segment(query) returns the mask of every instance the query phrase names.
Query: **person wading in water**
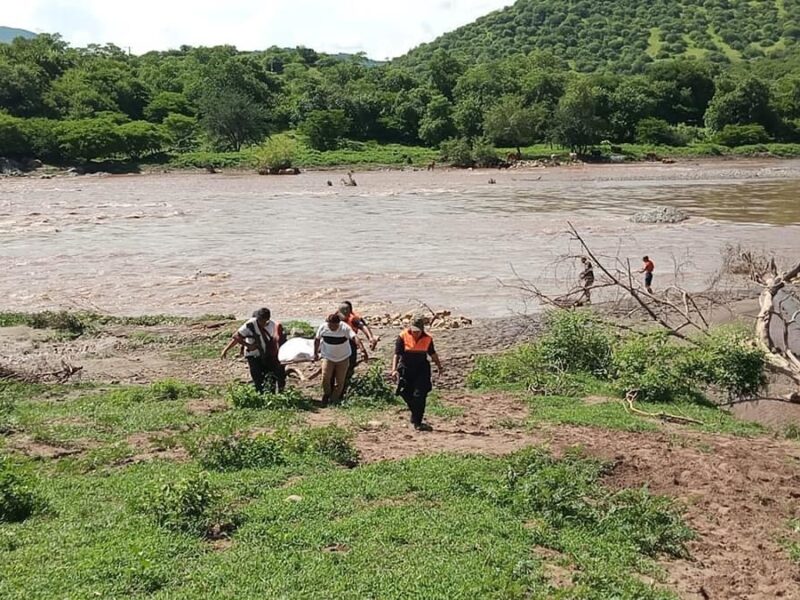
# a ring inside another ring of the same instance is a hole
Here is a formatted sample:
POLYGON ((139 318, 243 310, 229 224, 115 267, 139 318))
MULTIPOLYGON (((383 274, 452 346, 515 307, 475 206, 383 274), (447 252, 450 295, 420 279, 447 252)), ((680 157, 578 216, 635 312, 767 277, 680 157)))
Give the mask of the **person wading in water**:
POLYGON ((644 256, 642 260, 643 260, 643 268, 639 271, 645 275, 644 280, 645 288, 649 294, 653 294, 652 286, 654 267, 654 263, 648 256, 644 256))
POLYGON ((443 374, 443 367, 435 350, 433 340, 424 330, 425 324, 425 317, 415 316, 412 320, 410 326, 400 334, 396 341, 390 377, 398 384, 397 392, 405 401, 411 413, 411 422, 415 429, 421 431, 430 431, 431 427, 423 422, 427 396, 432 389, 431 367, 428 357, 436 364, 439 374, 443 374))
POLYGON ((593 266, 590 260, 586 257, 581 257, 581 261, 583 268, 579 276, 583 289, 583 293, 578 302, 582 303, 585 297, 586 305, 591 304, 591 289, 595 281, 593 266))
POLYGON ((279 392, 284 390, 286 382, 286 374, 285 369, 278 359, 278 349, 284 337, 282 325, 271 320, 271 311, 267 308, 261 308, 253 313, 253 317, 243 324, 235 334, 222 352, 220 357, 224 359, 229 351, 233 346, 238 345, 244 349, 254 387, 260 393, 264 391, 266 381, 269 376, 273 376, 279 392))

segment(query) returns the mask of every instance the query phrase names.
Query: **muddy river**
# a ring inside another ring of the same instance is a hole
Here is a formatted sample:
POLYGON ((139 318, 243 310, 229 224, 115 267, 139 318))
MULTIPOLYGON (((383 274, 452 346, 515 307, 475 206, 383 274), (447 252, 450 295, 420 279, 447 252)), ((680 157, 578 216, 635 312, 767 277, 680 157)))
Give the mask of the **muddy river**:
POLYGON ((242 315, 261 305, 269 305, 281 318, 320 315, 346 297, 365 310, 404 310, 419 301, 478 317, 506 315, 524 307, 520 293, 502 282, 512 282, 514 272, 555 292, 574 283, 578 247, 563 233, 569 220, 599 253, 638 264, 645 253, 656 263, 655 288, 677 280, 692 289, 703 288, 721 263, 721 248, 738 243, 789 257, 800 257, 800 160, 619 166, 581 166, 523 171, 356 172, 357 188, 339 185, 340 172, 319 172, 290 177, 220 174, 173 174, 0 180, 0 308, 5 310, 88 309, 117 314, 222 312, 242 315), (635 212, 655 206, 675 206, 692 217, 678 225, 639 225, 628 220, 635 212))

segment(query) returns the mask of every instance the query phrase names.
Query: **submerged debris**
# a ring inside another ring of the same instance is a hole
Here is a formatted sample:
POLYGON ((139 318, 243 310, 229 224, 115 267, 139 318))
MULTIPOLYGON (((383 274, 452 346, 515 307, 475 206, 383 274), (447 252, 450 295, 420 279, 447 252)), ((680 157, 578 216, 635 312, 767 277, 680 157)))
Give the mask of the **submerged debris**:
POLYGON ((664 224, 678 223, 686 220, 690 217, 684 212, 672 207, 665 207, 661 206, 639 212, 633 215, 630 220, 635 223, 664 224))

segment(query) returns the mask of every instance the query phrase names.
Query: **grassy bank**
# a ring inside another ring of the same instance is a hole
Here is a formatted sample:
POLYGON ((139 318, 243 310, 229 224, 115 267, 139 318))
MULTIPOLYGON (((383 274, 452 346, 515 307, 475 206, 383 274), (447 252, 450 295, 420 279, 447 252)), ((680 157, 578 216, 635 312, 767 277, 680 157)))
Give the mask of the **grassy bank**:
MULTIPOLYGON (((392 144, 364 143, 350 142, 346 148, 322 152, 300 145, 294 161, 295 166, 305 169, 318 169, 350 167, 368 168, 394 167, 425 167, 433 161, 441 162, 439 150, 430 148, 392 144)), ((609 161, 612 154, 622 157, 627 161, 643 161, 655 156, 659 158, 691 159, 723 157, 732 158, 793 158, 800 157, 800 144, 763 144, 731 148, 716 144, 704 143, 679 147, 626 144, 614 147, 618 152, 603 149, 603 156, 592 160, 609 161)), ((256 169, 258 150, 252 148, 236 152, 195 152, 179 155, 171 160, 170 166, 177 168, 203 168, 207 166, 223 169, 256 169)), ((547 144, 539 144, 522 148, 522 160, 548 160, 555 154, 559 160, 568 160, 570 150, 547 144)), ((503 158, 516 150, 509 148, 497 148, 498 157, 503 158)))
POLYGON ((558 460, 542 449, 531 449, 503 458, 434 456, 360 466, 351 433, 341 428, 302 426, 302 409, 230 409, 215 415, 197 416, 187 406, 218 392, 175 381, 111 390, 0 384, 0 392, 9 399, 2 447, 0 466, 0 590, 3 598, 112 596, 204 598, 210 593, 252 597, 432 598, 475 597, 518 598, 673 598, 658 582, 664 576, 654 558, 684 555, 691 535, 674 503, 640 489, 607 489, 601 481, 608 467, 576 451, 558 460), (62 448, 62 454, 31 460, 20 453, 21 446, 34 444, 62 448), (557 568, 574 573, 572 582, 554 582, 548 573, 557 568), (656 580, 645 584, 638 572, 656 580))

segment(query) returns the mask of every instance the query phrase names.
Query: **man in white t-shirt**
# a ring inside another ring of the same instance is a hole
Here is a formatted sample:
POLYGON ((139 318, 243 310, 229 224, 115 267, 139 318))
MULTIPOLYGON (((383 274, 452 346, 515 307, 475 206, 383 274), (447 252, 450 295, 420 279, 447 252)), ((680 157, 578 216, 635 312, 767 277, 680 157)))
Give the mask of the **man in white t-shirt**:
POLYGON ((278 358, 278 350, 283 337, 283 330, 281 324, 271 320, 271 311, 265 307, 253 312, 253 317, 240 327, 222 352, 222 359, 226 356, 229 350, 236 345, 242 346, 247 361, 254 386, 259 393, 264 391, 267 377, 271 375, 274 379, 279 392, 283 391, 286 383, 286 373, 278 358))
POLYGON ((317 330, 314 346, 314 361, 322 357, 322 376, 323 396, 322 401, 324 405, 330 402, 337 403, 341 398, 346 380, 352 349, 350 343, 352 339, 364 352, 365 350, 362 343, 352 328, 342 322, 338 312, 328 316, 325 323, 317 330))

